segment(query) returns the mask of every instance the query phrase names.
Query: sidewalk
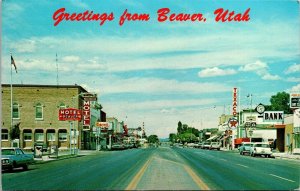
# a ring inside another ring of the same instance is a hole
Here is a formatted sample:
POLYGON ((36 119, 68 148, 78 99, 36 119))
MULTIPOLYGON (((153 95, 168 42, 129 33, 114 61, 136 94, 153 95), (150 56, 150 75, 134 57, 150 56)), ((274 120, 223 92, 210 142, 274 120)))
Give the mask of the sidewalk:
POLYGON ((74 154, 75 153, 71 154, 70 151, 59 151, 57 156, 51 155, 45 155, 40 158, 34 158, 35 162, 40 163, 44 163, 44 162, 60 160, 71 158, 74 158, 88 155, 92 155, 103 151, 89 150, 78 150, 78 153, 74 154))
POLYGON ((276 158, 285 159, 289 159, 300 160, 300 154, 293 154, 285 152, 280 152, 282 153, 278 152, 274 152, 276 153, 273 153, 273 156, 276 158))

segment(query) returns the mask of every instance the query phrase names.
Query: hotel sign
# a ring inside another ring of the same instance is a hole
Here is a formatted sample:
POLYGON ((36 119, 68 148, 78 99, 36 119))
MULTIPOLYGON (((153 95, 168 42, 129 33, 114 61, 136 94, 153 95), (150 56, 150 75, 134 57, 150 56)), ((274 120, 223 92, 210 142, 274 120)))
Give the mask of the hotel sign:
POLYGON ((91 122, 90 118, 91 120, 90 114, 91 116, 90 109, 90 101, 83 101, 83 130, 90 130, 90 120, 91 122))
POLYGON ((69 108, 65 109, 60 109, 59 112, 59 121, 81 121, 82 117, 82 111, 74 108, 69 108))

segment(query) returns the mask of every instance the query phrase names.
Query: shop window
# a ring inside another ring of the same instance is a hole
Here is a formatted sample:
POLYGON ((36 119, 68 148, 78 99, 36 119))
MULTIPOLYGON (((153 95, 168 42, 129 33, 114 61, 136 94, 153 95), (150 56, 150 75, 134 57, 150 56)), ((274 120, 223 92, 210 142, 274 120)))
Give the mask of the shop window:
POLYGON ((1 133, 1 137, 2 141, 7 141, 9 138, 9 134, 7 129, 2 129, 1 133))
POLYGON ((27 141, 32 141, 32 131, 30 130, 24 130, 24 134, 23 132, 24 136, 24 140, 27 141))
POLYGON ((19 109, 19 104, 15 103, 13 105, 12 115, 13 119, 19 119, 20 118, 19 109))
POLYGON ((47 141, 55 141, 56 140, 55 133, 47 133, 47 141))
POLYGON ((43 142, 44 140, 44 133, 35 133, 35 141, 43 142))
POLYGON ((59 133, 59 141, 67 141, 67 133, 59 133))
POLYGON ((36 113, 35 111, 35 118, 38 120, 42 120, 43 118, 43 108, 42 104, 38 103, 37 105, 36 103, 35 109, 36 113))

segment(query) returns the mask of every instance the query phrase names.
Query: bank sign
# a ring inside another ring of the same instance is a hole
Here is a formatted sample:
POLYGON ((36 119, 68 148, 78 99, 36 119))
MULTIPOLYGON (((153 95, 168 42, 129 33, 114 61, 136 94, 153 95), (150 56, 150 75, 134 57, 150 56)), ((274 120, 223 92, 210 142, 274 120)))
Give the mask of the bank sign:
POLYGON ((263 114, 263 121, 266 122, 283 122, 284 120, 284 112, 282 111, 265 111, 263 114))

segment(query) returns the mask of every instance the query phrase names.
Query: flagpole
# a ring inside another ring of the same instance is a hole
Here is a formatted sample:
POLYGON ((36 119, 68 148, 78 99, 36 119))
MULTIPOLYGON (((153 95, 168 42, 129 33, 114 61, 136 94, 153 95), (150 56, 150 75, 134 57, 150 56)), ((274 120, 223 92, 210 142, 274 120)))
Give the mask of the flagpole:
MULTIPOLYGON (((11 66, 11 72, 10 76, 11 74, 10 79, 11 83, 10 84, 10 88, 11 92, 10 90, 11 94, 11 128, 10 133, 13 129, 13 100, 12 85, 12 63, 10 64, 11 66)), ((12 53, 10 53, 11 55, 11 60, 12 58, 12 53)))

